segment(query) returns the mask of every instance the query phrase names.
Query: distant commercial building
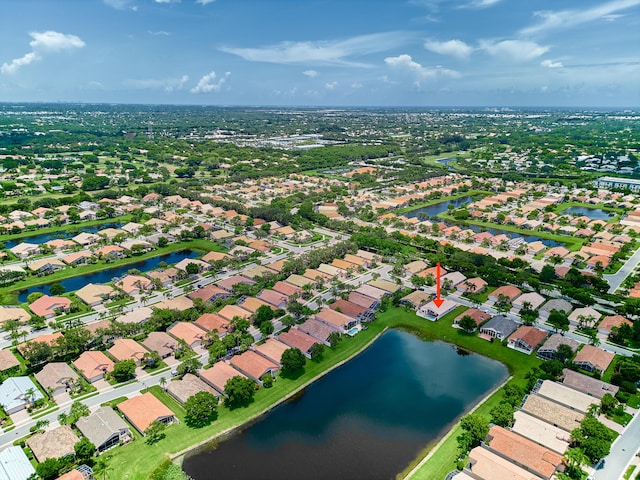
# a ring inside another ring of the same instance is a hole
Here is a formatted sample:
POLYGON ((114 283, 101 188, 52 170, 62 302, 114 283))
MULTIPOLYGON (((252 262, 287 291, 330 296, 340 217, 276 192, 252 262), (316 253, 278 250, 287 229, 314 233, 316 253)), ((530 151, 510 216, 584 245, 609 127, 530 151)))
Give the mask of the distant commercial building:
POLYGON ((605 176, 600 178, 595 181, 595 186, 599 188, 604 188, 609 189, 613 188, 628 189, 632 191, 640 191, 640 179, 619 178, 615 177, 605 176))

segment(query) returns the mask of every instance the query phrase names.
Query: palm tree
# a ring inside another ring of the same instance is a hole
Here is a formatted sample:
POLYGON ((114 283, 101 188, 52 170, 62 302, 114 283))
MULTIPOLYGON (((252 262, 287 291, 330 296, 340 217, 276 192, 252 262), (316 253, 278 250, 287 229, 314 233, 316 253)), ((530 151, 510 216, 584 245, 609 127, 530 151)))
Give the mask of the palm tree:
POLYGON ((164 391, 166 386, 167 381, 165 377, 161 377, 159 382, 164 391))
POLYGON ((25 391, 25 398, 32 406, 34 403, 34 401, 35 389, 32 387, 25 391))
POLYGON ((108 478, 108 473, 113 470, 108 463, 111 457, 107 455, 103 454, 103 455, 98 456, 94 463, 93 470, 96 479, 107 480, 108 478))

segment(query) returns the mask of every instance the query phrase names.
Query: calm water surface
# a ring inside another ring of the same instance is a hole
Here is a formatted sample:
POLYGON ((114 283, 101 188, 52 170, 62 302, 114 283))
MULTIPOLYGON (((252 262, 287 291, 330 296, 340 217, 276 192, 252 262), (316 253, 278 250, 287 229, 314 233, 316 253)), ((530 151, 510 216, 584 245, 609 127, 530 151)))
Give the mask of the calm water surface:
MULTIPOLYGON (((186 258, 194 258, 198 256, 197 252, 190 250, 183 250, 155 257, 150 258, 146 260, 96 272, 81 276, 72 277, 58 282, 69 292, 77 290, 90 283, 100 284, 110 282, 115 278, 122 276, 132 269, 137 269, 143 273, 155 269, 162 262, 169 264, 174 264, 186 258)), ((41 292, 47 295, 50 295, 50 284, 36 286, 19 292, 18 299, 19 302, 26 302, 29 294, 36 292, 41 292)))
POLYGON ((419 219, 424 218, 434 217, 444 212, 448 212, 448 206, 453 205, 456 209, 475 200, 470 196, 465 196, 454 199, 448 200, 435 204, 423 207, 405 213, 402 215, 408 218, 418 217, 419 219))
POLYGON ((474 354, 460 354, 454 346, 439 342, 425 342, 410 334, 396 330, 387 332, 362 354, 311 385, 300 398, 277 407, 258 422, 220 444, 214 449, 211 445, 187 457, 183 464, 184 471, 197 480, 207 480, 212 478, 281 480, 296 479, 312 479, 365 480, 392 479, 413 460, 426 444, 444 434, 452 422, 470 408, 507 377, 507 369, 496 361, 474 354))
POLYGON ((612 214, 606 211, 599 209, 594 209, 583 207, 574 206, 566 209, 561 212, 562 215, 581 216, 585 216, 593 220, 607 220, 611 218, 612 214))

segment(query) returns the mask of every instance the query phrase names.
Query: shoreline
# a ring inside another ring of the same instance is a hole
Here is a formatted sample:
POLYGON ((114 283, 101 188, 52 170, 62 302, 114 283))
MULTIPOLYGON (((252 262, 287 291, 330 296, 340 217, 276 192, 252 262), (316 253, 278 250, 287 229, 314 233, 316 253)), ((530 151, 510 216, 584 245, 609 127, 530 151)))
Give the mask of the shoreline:
POLYGON ((213 435, 205 440, 199 442, 168 456, 169 460, 181 466, 185 455, 213 441, 230 435, 258 419, 288 400, 298 394, 312 384, 332 371, 342 366, 354 358, 361 354, 368 348, 384 333, 390 329, 386 325, 382 331, 381 331, 352 355, 345 359, 337 363, 308 381, 263 410, 248 418, 240 424, 230 427, 223 431, 213 435))
MULTIPOLYGON (((453 433, 455 428, 459 423, 459 419, 440 440, 428 450, 427 454, 409 471, 403 475, 404 471, 398 474, 397 479, 403 480, 407 480, 412 478, 424 465, 453 433)), ((472 409, 462 415, 462 416, 474 413, 479 408, 492 396, 508 382, 514 377, 510 374, 505 380, 489 392, 482 398, 475 405, 472 409)))

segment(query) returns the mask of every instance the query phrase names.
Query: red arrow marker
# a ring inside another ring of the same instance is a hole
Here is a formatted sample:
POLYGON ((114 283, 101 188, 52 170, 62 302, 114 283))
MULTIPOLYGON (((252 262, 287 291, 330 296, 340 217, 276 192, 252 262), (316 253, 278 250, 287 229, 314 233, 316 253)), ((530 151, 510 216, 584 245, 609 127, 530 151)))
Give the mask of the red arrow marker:
POLYGON ((436 267, 436 297, 433 301, 437 308, 439 308, 444 302, 444 301, 441 297, 441 275, 440 262, 437 262, 436 267))

